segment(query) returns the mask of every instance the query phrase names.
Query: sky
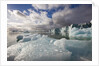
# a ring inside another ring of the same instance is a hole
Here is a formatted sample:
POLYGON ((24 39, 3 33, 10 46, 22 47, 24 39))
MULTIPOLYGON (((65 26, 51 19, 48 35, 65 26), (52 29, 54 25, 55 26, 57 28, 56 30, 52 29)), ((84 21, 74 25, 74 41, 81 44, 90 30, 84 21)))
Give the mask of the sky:
POLYGON ((92 5, 90 4, 8 4, 7 7, 7 23, 9 31, 11 29, 26 30, 47 30, 55 28, 59 28, 65 26, 73 24, 77 24, 81 23, 90 22, 92 19, 92 5))

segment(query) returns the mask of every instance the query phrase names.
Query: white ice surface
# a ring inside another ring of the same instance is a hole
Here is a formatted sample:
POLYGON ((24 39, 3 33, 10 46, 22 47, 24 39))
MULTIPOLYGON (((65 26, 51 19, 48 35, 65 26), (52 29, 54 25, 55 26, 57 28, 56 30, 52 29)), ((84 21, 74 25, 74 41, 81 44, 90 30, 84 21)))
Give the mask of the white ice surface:
POLYGON ((84 59, 92 60, 90 59, 91 55, 91 41, 87 41, 73 40, 67 40, 64 38, 63 38, 59 40, 57 39, 58 40, 51 38, 49 38, 49 37, 45 35, 41 36, 40 34, 32 34, 34 35, 28 34, 30 35, 24 35, 24 36, 23 40, 22 40, 16 44, 12 45, 13 46, 8 47, 7 52, 7 56, 8 60, 23 61, 57 61, 72 60, 77 59, 77 60, 81 58, 82 60, 82 56, 84 59), (77 57, 76 59, 74 58, 77 57), (29 40, 30 39, 32 40, 29 40), (30 41, 27 41, 28 40, 30 41), (78 56, 75 56, 76 55, 78 56))
MULTIPOLYGON (((60 60, 69 60, 72 53, 70 51, 62 49, 62 46, 60 49, 59 47, 54 45, 55 44, 53 44, 55 40, 56 42, 56 39, 52 39, 47 37, 48 36, 43 35, 42 37, 39 35, 38 35, 34 37, 38 37, 37 40, 27 41, 29 42, 24 42, 26 38, 23 39, 23 43, 21 40, 21 43, 18 43, 9 47, 8 46, 7 53, 8 51, 7 56, 10 60, 22 60, 26 61, 39 60, 43 60, 41 61, 47 60, 45 61, 50 60, 57 60, 55 61, 60 60)), ((32 35, 31 39, 33 37, 32 35)))

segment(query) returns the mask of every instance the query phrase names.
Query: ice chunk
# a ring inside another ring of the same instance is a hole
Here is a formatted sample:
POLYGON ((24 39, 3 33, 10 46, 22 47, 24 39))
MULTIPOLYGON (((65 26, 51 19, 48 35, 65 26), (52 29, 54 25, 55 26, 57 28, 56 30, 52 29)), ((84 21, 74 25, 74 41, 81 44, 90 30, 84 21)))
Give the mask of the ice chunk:
POLYGON ((50 40, 50 43, 53 43, 53 40, 50 40))
POLYGON ((24 42, 31 41, 31 37, 25 37, 22 42, 24 42))
POLYGON ((43 37, 39 34, 35 37, 39 38, 43 37))
POLYGON ((63 49, 65 49, 66 41, 66 40, 67 39, 63 38, 59 40, 56 40, 54 43, 54 45, 55 45, 63 49))
POLYGON ((41 37, 48 37, 48 35, 44 35, 41 37))
POLYGON ((17 42, 23 39, 23 35, 19 35, 18 37, 17 35, 17 42))
POLYGON ((30 39, 32 40, 36 40, 39 39, 35 36, 34 36, 30 39))
POLYGON ((8 60, 14 60, 15 57, 20 54, 20 53, 22 49, 23 44, 16 44, 14 45, 13 45, 7 48, 7 56, 8 60))

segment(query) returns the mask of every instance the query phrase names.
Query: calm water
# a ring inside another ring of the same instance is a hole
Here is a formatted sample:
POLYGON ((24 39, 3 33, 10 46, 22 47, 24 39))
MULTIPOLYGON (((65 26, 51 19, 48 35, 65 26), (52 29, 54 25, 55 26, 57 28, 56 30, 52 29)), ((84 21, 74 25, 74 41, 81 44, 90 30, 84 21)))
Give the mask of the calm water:
POLYGON ((19 33, 8 33, 7 36, 7 47, 11 46, 12 45, 17 43, 16 40, 17 40, 16 37, 21 34, 19 33))

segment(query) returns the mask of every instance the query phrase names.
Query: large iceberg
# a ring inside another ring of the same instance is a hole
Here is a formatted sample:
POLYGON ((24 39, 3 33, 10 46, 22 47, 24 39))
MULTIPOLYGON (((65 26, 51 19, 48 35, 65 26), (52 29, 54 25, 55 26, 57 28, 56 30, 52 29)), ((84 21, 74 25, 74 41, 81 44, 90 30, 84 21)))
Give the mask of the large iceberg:
POLYGON ((69 26, 64 26, 66 27, 52 29, 50 30, 50 34, 54 36, 65 37, 67 39, 73 39, 77 40, 75 39, 80 40, 90 40, 92 37, 92 30, 91 26, 92 26, 91 22, 87 23, 79 24, 72 24, 69 26))

